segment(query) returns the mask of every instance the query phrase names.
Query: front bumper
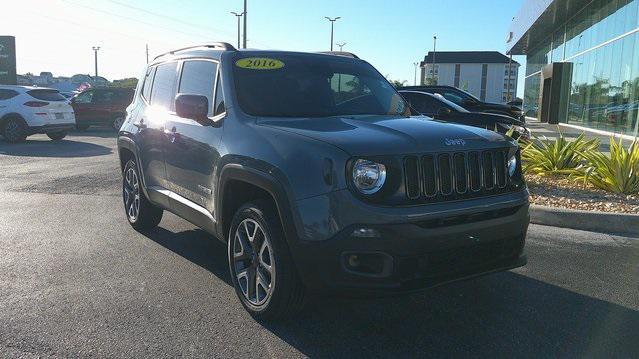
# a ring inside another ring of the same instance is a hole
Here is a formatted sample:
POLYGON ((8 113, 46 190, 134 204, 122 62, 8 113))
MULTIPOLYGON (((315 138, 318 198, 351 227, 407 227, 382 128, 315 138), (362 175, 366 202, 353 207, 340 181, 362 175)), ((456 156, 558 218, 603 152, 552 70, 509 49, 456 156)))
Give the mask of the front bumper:
POLYGON ((28 131, 29 135, 36 134, 42 134, 56 132, 63 132, 70 131, 75 129, 75 123, 64 123, 62 124, 48 124, 40 126, 29 126, 28 131))
POLYGON ((500 204, 498 198, 489 199, 481 206, 472 206, 472 201, 464 201, 467 208, 416 215, 409 220, 379 222, 373 221, 356 223, 346 226, 329 239, 316 241, 302 240, 291 246, 298 270, 307 288, 314 292, 332 292, 344 294, 371 294, 375 295, 419 290, 450 282, 522 266, 527 264, 523 249, 529 221, 527 191, 521 191, 519 200, 513 200, 518 194, 502 195, 500 204), (357 237, 353 231, 363 229, 379 235, 375 237, 357 237), (364 273, 360 268, 352 266, 358 262, 367 262, 364 273))

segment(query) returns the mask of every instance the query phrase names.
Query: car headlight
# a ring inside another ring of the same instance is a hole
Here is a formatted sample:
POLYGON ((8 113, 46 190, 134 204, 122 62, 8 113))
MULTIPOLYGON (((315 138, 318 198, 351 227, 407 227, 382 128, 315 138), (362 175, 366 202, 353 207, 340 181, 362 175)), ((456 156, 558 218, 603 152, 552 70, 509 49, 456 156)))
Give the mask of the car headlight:
POLYGON ((510 177, 513 177, 515 174, 517 167, 517 157, 514 155, 510 157, 507 163, 508 173, 510 177))
POLYGON ((369 160, 359 159, 355 161, 352 170, 352 180, 356 189, 363 194, 369 195, 378 192, 384 184, 386 177, 386 167, 382 164, 377 163, 369 160))

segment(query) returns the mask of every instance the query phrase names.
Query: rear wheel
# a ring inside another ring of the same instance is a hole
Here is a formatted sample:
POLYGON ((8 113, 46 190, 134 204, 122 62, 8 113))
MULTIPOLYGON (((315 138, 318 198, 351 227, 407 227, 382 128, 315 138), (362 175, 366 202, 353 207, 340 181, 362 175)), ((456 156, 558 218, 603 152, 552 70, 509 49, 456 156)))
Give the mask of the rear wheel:
POLYGON ((26 127, 24 123, 20 118, 13 117, 6 120, 4 124, 2 129, 2 133, 7 142, 13 143, 17 143, 22 142, 26 139, 27 135, 26 127))
POLYGON ((47 136, 52 140, 57 141, 63 139, 68 134, 65 132, 50 132, 52 133, 47 133, 47 136))
POLYGON ((156 227, 161 221, 163 213, 162 209, 150 203, 146 197, 141 187, 140 177, 135 160, 130 160, 126 163, 123 175, 123 199, 125 212, 130 225, 137 230, 146 230, 156 227))
POLYGON ((268 202, 257 202, 253 204, 247 204, 239 209, 233 219, 228 242, 228 254, 231 277, 238 297, 245 308, 254 318, 261 320, 275 320, 295 315, 302 309, 304 304, 305 290, 300 280, 282 230, 280 221, 275 208, 268 202))

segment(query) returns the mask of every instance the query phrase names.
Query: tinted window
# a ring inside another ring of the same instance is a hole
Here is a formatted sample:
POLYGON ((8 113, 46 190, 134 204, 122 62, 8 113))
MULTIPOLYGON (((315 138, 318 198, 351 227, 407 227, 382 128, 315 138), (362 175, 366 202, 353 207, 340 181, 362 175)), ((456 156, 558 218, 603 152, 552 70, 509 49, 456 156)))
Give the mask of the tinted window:
POLYGON ((74 101, 77 103, 91 103, 92 101, 93 96, 94 92, 92 91, 86 91, 81 93, 76 96, 74 101))
POLYGON ((234 79, 239 104, 243 111, 251 115, 275 117, 320 117, 346 115, 408 115, 408 108, 404 101, 387 80, 366 62, 337 56, 289 54, 275 53, 271 55, 262 52, 261 57, 280 61, 282 65, 275 68, 265 69, 241 67, 236 64, 237 59, 248 57, 244 54, 237 55, 233 61, 234 79))
POLYGON ((155 71, 155 68, 149 68, 146 74, 142 91, 142 95, 145 99, 149 100, 150 98, 151 91, 153 79, 153 75, 155 71))
POLYGON ((221 85, 221 75, 219 74, 218 73, 216 87, 214 111, 214 115, 219 115, 225 112, 225 108, 223 92, 221 85))
POLYGON ((18 92, 17 92, 13 90, 4 89, 0 89, 0 100, 5 100, 10 99, 18 95, 18 92))
POLYGON ((114 91, 103 90, 101 91, 95 91, 94 97, 93 98, 93 102, 96 103, 113 103, 115 95, 114 91))
POLYGON ((417 111, 421 113, 429 114, 433 114, 437 112, 440 107, 446 107, 438 101, 432 97, 428 95, 415 93, 403 93, 403 95, 408 101, 413 108, 417 111))
POLYGON ((26 92, 35 99, 46 101, 64 101, 67 99, 60 94, 58 90, 46 89, 38 89, 34 90, 30 90, 26 92))
POLYGON ((172 110, 175 96, 176 71, 177 65, 176 61, 171 63, 167 63, 157 66, 151 93, 151 104, 157 106, 162 107, 167 110, 172 110))
POLYGON ((183 63, 182 75, 179 89, 179 93, 203 95, 207 97, 209 105, 209 116, 212 116, 213 94, 215 77, 217 70, 217 64, 210 61, 187 61, 183 63))
POLYGON ((437 93, 441 95, 448 100, 458 105, 462 105, 463 99, 460 95, 460 94, 447 91, 444 91, 440 93, 437 93))

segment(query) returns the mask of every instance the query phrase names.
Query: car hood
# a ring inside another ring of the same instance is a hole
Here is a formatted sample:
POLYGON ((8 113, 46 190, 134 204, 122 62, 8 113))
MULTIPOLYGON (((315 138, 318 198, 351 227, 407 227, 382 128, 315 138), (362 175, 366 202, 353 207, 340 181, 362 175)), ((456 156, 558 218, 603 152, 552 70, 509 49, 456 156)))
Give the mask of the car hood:
MULTIPOLYGON (((512 117, 504 115, 498 114, 479 112, 469 112, 467 113, 458 113, 459 117, 460 123, 476 126, 484 127, 487 126, 491 127, 498 123, 512 125, 516 125, 520 126, 525 127, 525 124, 521 121, 512 117)), ((456 116, 457 115, 451 115, 451 120, 454 121, 456 116)))
POLYGON ((267 126, 319 140, 336 146, 352 155, 363 155, 368 156, 419 153, 434 151, 452 151, 459 150, 501 147, 508 145, 509 139, 504 136, 494 132, 475 127, 437 121, 424 116, 407 117, 391 116, 355 116, 351 117, 264 119, 258 121, 258 125, 267 126))
POLYGON ((522 110, 516 106, 504 104, 496 103, 492 103, 484 102, 482 107, 486 109, 494 110, 498 110, 508 112, 521 112, 522 110))

